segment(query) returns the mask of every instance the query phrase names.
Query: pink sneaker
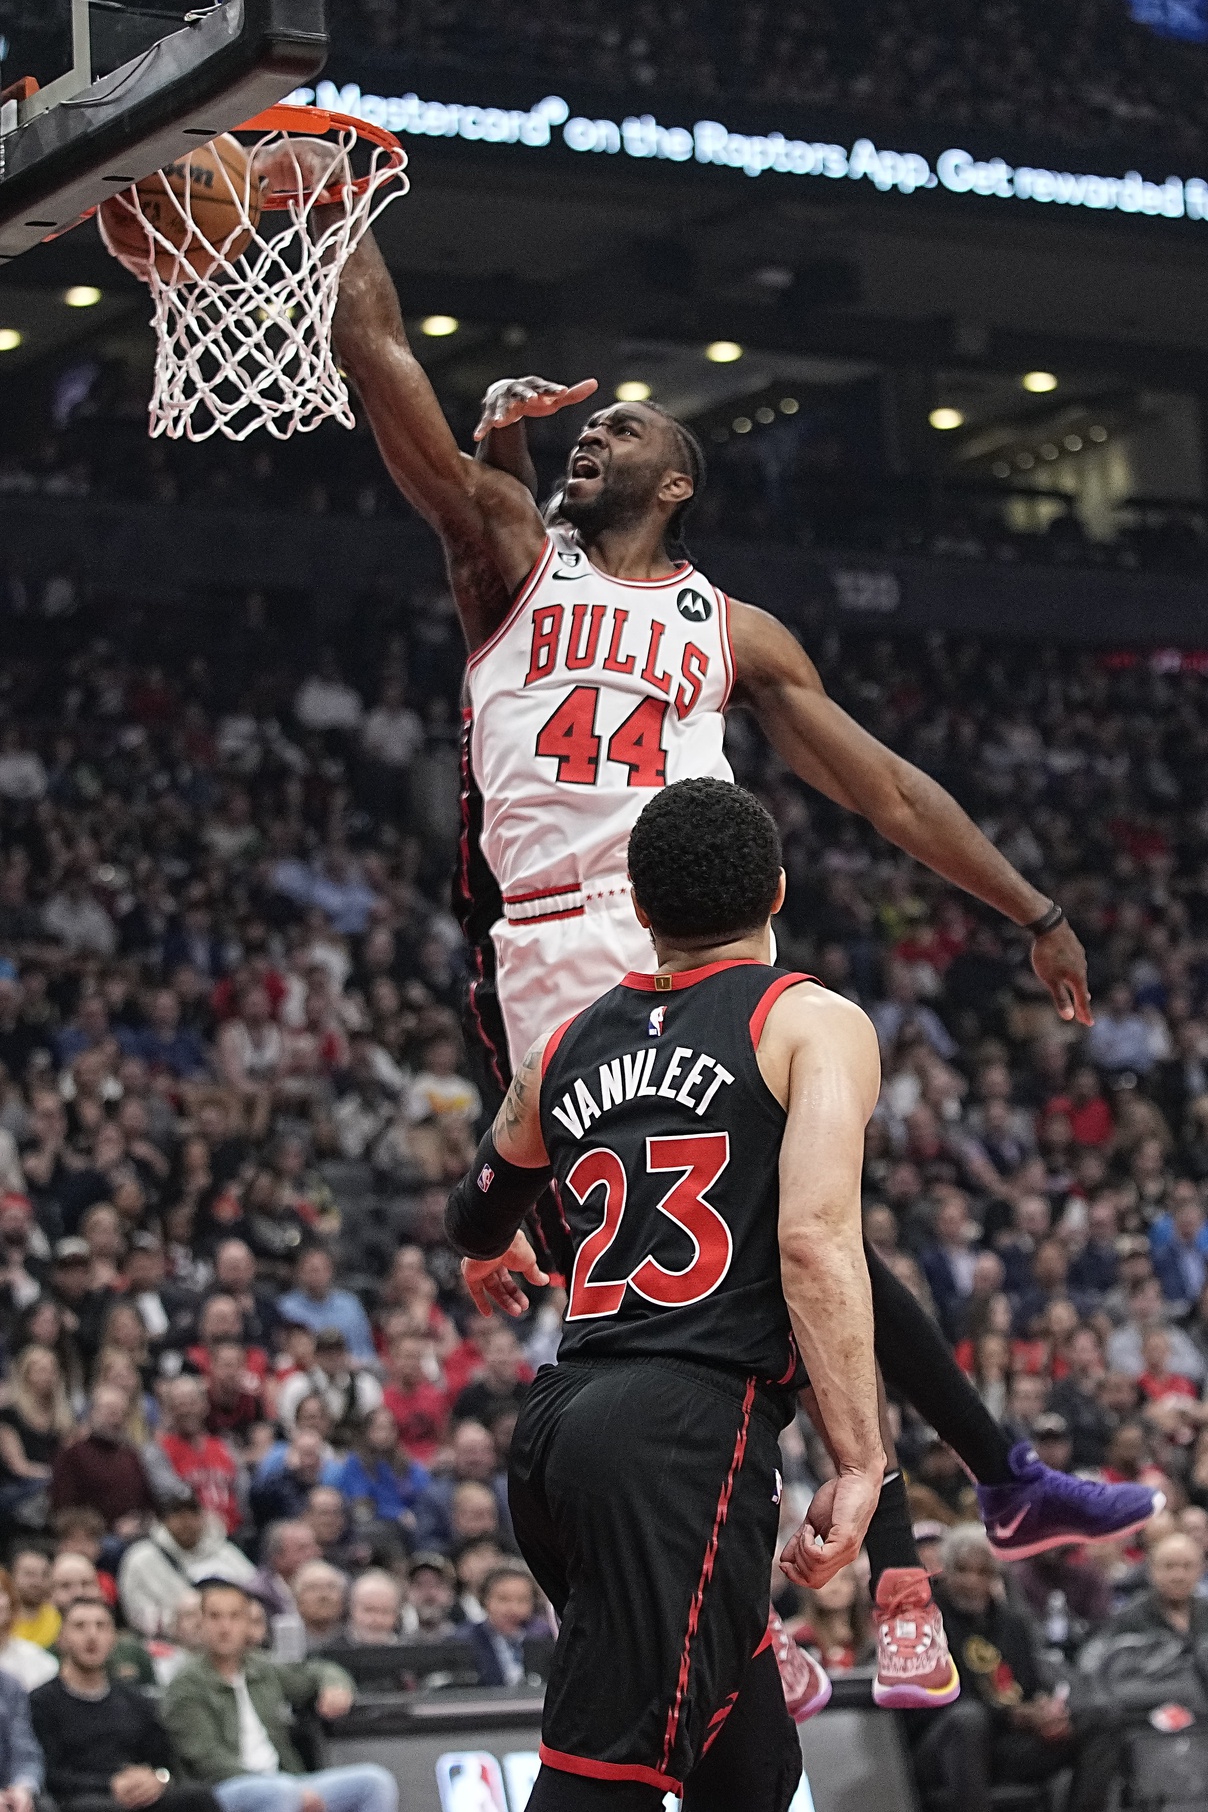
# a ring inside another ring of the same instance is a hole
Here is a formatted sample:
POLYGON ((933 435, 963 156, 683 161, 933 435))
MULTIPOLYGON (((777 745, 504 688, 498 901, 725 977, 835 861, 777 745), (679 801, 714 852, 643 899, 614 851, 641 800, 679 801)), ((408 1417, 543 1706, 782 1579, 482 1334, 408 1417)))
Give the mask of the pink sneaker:
POLYGON ((931 1580, 922 1567, 889 1569, 882 1574, 876 1593, 878 1668, 872 1691, 875 1703, 882 1707, 903 1708, 941 1707, 954 1701, 960 1694, 960 1678, 948 1646, 941 1615, 932 1597, 931 1580))
POLYGON ((824 1708, 832 1695, 832 1683, 824 1669, 808 1652, 790 1637, 776 1611, 770 1609, 768 1631, 778 1665, 787 1708, 795 1723, 801 1724, 824 1708))

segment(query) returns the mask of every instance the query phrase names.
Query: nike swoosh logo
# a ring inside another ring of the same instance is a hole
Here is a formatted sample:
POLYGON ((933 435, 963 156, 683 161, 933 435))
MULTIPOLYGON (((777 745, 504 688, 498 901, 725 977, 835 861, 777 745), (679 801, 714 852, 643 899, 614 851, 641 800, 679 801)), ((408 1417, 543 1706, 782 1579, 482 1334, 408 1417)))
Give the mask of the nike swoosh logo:
POLYGON ((1026 1505, 1010 1522, 1001 1522, 995 1525, 991 1532, 997 1541, 1008 1541, 1018 1529, 1028 1512, 1030 1506, 1026 1505))

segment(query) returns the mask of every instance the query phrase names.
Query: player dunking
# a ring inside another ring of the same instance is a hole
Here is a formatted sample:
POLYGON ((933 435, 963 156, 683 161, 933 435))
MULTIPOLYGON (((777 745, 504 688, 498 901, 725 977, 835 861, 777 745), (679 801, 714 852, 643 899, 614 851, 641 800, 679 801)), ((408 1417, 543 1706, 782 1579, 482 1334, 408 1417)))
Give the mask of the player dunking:
POLYGON ((541 1369, 526 1398, 511 1447, 509 1491, 517 1542, 562 1621, 543 1711, 542 1764, 530 1812, 654 1812, 666 1791, 682 1792, 684 1812, 788 1807, 800 1774, 801 1756, 765 1631, 780 1493, 778 1438, 807 1370, 840 1467, 782 1561, 793 1576, 805 1555, 819 1584, 857 1555, 884 1473, 872 1341, 872 1303, 859 1229, 863 1131, 879 1095, 877 1035, 861 1010, 802 976, 771 967, 770 915, 784 899, 779 836, 771 816, 747 791, 716 779, 693 779, 655 793, 628 842, 634 911, 653 934, 658 971, 635 973, 529 1050, 467 1177, 452 1194, 445 1225, 478 1306, 525 1307, 511 1271, 544 1281, 519 1224, 553 1174, 565 1209, 574 1258, 559 1364, 541 1369))
MULTIPOLYGON (((408 346, 394 285, 368 235, 345 268, 335 330, 342 360, 357 385, 392 477, 442 538, 469 647, 467 765, 480 797, 468 797, 464 867, 479 867, 493 903, 475 900, 469 923, 496 978, 513 1061, 537 1033, 583 1006, 604 986, 651 960, 625 897, 626 835, 651 791, 691 774, 730 778, 722 747, 724 706, 747 703, 788 765, 838 803, 859 810, 901 847, 1033 932, 1032 961, 1064 1017, 1090 1022, 1083 950, 1058 909, 1017 873, 942 789, 866 734, 825 695, 812 664, 782 624, 714 588, 674 545, 704 467, 698 446, 677 422, 650 404, 616 405, 592 415, 570 456, 557 529, 548 533, 528 489, 510 474, 460 454, 427 378, 408 346), (480 828, 482 861, 475 862, 474 832, 480 828)), ((1115 1535, 1150 1516, 1155 1497, 1142 1487, 1101 1488, 1039 1466, 1026 1446, 1013 1450, 955 1363, 937 1327, 870 1249, 878 1357, 887 1379, 941 1433, 976 1475, 992 1540, 1006 1556, 1115 1535)), ((913 1545, 905 1489, 898 1475, 888 1480, 867 1541, 874 1577, 911 1571, 924 1596, 903 1624, 892 1596, 879 1598, 879 1683, 887 1696, 911 1692, 919 1655, 935 1631, 913 1545)), ((488 1035, 489 987, 474 990, 488 1035)), ((562 402, 583 397, 591 384, 557 394, 562 402)))

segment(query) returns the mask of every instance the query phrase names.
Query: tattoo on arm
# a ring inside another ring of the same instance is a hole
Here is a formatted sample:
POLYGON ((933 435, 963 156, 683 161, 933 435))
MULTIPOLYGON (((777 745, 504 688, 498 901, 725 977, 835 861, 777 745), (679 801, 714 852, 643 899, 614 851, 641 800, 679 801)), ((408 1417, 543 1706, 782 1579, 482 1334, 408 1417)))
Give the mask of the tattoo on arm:
POLYGON ((504 1101, 496 1118, 494 1130, 496 1137, 501 1133, 513 1139, 519 1139, 522 1135, 523 1124, 534 1097, 539 1091, 541 1076, 541 1061, 543 1041, 539 1040, 530 1047, 513 1078, 504 1101))

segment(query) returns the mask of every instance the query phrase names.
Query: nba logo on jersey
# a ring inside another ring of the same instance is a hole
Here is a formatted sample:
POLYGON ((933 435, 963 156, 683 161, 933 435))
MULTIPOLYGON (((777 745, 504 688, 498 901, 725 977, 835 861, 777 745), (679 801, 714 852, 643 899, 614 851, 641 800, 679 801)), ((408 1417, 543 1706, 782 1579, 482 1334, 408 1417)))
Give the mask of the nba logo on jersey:
POLYGON ((508 1812, 502 1775, 498 1763, 492 1754, 481 1752, 444 1753, 438 1760, 436 1769, 442 1812, 508 1812))
POLYGON ((666 1004, 661 1004, 650 1011, 648 1026, 648 1035, 652 1037, 661 1036, 666 1009, 666 1004))
POLYGON ((484 1164, 477 1179, 477 1186, 480 1192, 488 1193, 494 1180, 494 1172, 489 1164, 484 1164))

